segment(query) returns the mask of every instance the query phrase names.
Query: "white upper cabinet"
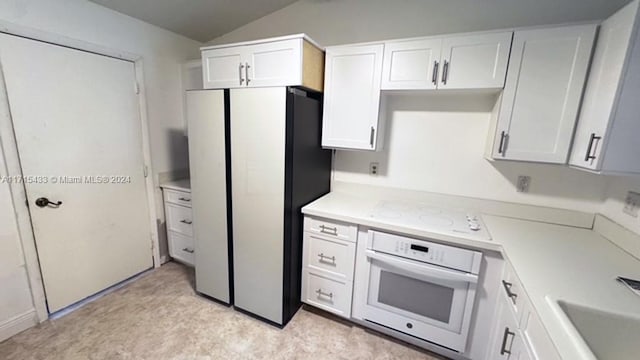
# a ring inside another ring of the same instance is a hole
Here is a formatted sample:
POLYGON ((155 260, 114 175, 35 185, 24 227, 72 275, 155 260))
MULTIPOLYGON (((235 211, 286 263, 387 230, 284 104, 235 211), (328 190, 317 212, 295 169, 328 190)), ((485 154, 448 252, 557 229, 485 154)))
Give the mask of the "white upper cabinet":
POLYGON ((502 32, 485 34, 430 38, 407 41, 391 41, 385 43, 384 63, 381 90, 404 90, 465 89, 499 89, 503 87, 511 48, 512 32, 502 32))
POLYGON ((323 51, 304 35, 300 34, 278 38, 242 43, 208 47, 202 48, 203 76, 204 89, 215 89, 249 87, 292 86, 303 86, 313 90, 322 91, 323 87, 324 55, 323 51))
POLYGON ((436 89, 438 80, 438 71, 440 60, 440 55, 442 44, 442 39, 430 39, 426 40, 395 42, 385 43, 382 84, 382 90, 406 89, 436 89))
POLYGON ((247 48, 245 63, 245 67, 246 71, 245 76, 246 85, 259 87, 274 86, 278 86, 284 83, 289 84, 294 84, 300 82, 301 70, 301 53, 302 49, 297 39, 284 41, 272 42, 245 47, 247 48))
POLYGON ((587 82, 582 108, 579 119, 570 160, 570 165, 602 173, 640 173, 640 148, 638 139, 640 132, 640 41, 638 6, 638 1, 633 1, 601 24, 590 75, 587 82))
POLYGON ((222 88, 230 88, 246 86, 244 82, 245 77, 244 72, 245 49, 242 47, 232 47, 213 50, 207 50, 202 52, 203 70, 203 85, 205 89, 222 88))
POLYGON ((325 87, 322 140, 322 147, 368 150, 375 150, 378 140, 378 122, 383 51, 385 47, 382 43, 372 45, 335 47, 326 49, 325 87))
POLYGON ((503 88, 505 79, 511 46, 512 32, 471 35, 447 37, 443 38, 442 51, 442 63, 440 71, 438 89, 498 89, 503 88))
POLYGON ((565 164, 567 160, 587 73, 597 26, 593 25, 583 25, 520 31, 515 32, 506 82, 499 109, 496 131, 490 139, 492 143, 492 158, 500 159, 565 164))

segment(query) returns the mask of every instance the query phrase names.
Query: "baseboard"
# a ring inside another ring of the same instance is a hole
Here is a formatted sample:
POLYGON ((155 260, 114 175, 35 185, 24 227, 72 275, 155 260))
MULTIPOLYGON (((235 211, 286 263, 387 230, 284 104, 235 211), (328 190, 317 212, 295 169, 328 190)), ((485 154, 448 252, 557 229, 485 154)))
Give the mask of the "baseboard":
POLYGON ((13 336, 38 324, 38 320, 35 308, 26 312, 13 317, 9 319, 0 325, 0 342, 5 340, 13 336))

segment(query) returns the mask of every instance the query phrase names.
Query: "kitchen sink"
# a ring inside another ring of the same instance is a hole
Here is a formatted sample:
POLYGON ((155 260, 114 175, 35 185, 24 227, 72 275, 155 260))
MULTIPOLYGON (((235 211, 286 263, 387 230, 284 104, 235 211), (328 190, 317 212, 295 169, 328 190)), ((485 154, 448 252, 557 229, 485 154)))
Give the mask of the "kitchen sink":
POLYGON ((613 313, 561 300, 546 299, 552 307, 568 332, 574 340, 574 344, 582 355, 582 359, 615 360, 637 360, 640 353, 640 318, 613 313))

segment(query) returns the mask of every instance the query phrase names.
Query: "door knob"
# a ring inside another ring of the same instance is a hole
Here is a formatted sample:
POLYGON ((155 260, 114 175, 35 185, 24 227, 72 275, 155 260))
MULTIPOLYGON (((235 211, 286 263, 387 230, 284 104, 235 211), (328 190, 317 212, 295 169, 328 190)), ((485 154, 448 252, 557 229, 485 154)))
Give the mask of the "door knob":
POLYGON ((55 208, 59 207, 62 203, 61 201, 55 202, 53 202, 48 199, 44 197, 43 197, 36 199, 35 204, 39 207, 45 207, 50 206, 55 208))

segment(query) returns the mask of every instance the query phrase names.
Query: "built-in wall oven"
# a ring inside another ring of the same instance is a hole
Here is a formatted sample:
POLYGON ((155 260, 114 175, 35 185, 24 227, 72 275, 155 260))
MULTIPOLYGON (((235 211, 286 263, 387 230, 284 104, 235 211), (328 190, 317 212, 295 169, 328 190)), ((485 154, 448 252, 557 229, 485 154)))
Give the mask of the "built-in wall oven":
POLYGON ((376 231, 369 230, 366 249, 359 251, 360 273, 356 276, 357 290, 364 292, 354 297, 354 307, 364 321, 374 323, 450 349, 461 353, 465 351, 482 257, 480 252, 435 243, 376 231))

